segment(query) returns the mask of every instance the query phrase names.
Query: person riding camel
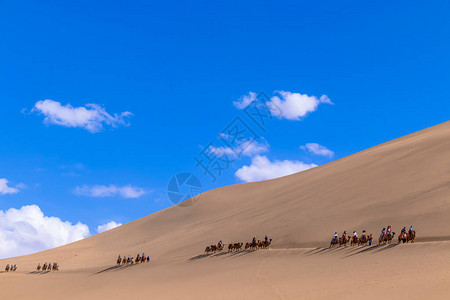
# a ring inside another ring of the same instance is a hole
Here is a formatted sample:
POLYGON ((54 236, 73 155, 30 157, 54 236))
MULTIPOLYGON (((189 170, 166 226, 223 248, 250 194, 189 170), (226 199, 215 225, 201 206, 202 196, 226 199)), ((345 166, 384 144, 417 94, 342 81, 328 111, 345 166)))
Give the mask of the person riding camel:
POLYGON ((387 229, 387 234, 388 236, 391 235, 392 231, 392 229, 390 225, 389 225, 387 229))
POLYGON ((353 241, 356 242, 358 238, 358 235, 356 231, 354 231, 353 234, 353 241))
POLYGON ((342 235, 342 242, 345 242, 347 238, 347 234, 345 230, 342 235))
POLYGON ((333 240, 337 240, 338 236, 337 232, 335 232, 333 236, 333 240))
POLYGON ((252 244, 256 244, 256 236, 254 236, 252 240, 252 244))
POLYGON ((384 237, 386 234, 386 228, 383 228, 381 232, 381 236, 384 237))
POLYGON ((366 235, 366 231, 364 229, 362 232, 361 238, 362 240, 365 239, 366 235))
POLYGON ((401 229, 401 234, 406 234, 406 227, 403 227, 402 231, 401 229))
POLYGON ((268 237, 269 236, 265 235, 265 244, 269 243, 268 242, 268 237))
POLYGON ((221 239, 218 243, 219 248, 221 248, 223 244, 221 239))
POLYGON ((414 231, 415 231, 415 230, 412 225, 411 225, 408 231, 410 234, 414 231))

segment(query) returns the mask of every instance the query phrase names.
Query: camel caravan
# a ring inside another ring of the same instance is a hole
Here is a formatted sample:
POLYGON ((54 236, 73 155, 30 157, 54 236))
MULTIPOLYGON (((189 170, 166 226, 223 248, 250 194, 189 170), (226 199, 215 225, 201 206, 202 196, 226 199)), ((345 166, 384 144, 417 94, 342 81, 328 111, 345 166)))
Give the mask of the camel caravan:
MULTIPOLYGON (((258 240, 256 240, 256 237, 253 237, 252 242, 247 242, 244 248, 244 244, 241 242, 234 243, 230 243, 228 246, 228 252, 239 251, 243 249, 247 250, 268 249, 272 241, 272 239, 268 239, 268 238, 266 235, 264 241, 258 240)), ((219 241, 217 245, 213 245, 207 246, 204 252, 207 253, 212 253, 221 252, 225 247, 222 241, 219 241)))
MULTIPOLYGON (((330 243, 330 247, 338 247, 350 245, 351 246, 363 246, 367 245, 371 246, 373 241, 373 234, 367 234, 365 230, 363 230, 361 237, 358 237, 358 233, 354 230, 352 237, 348 236, 345 230, 341 237, 339 237, 336 231, 330 243)), ((395 236, 395 232, 392 231, 392 227, 389 225, 387 228, 383 228, 379 237, 378 245, 382 245, 391 244, 395 236)), ((405 243, 414 242, 416 235, 415 229, 411 226, 408 231, 405 226, 401 231, 401 233, 398 237, 398 245, 402 242, 405 243)))
POLYGON ((36 268, 36 272, 37 270, 38 272, 42 270, 43 272, 48 271, 59 271, 59 264, 55 262, 52 264, 53 263, 48 263, 46 262, 41 266, 40 262, 36 268))
POLYGON ((117 259, 116 263, 118 266, 123 265, 121 266, 126 265, 131 264, 129 265, 140 263, 148 262, 150 261, 150 257, 145 255, 143 252, 142 255, 138 254, 137 253, 136 259, 135 259, 129 255, 128 257, 124 256, 123 257, 123 258, 119 255, 117 259))
POLYGON ((13 272, 17 270, 17 265, 15 264, 13 265, 7 264, 5 268, 5 272, 9 272, 9 271, 13 272))

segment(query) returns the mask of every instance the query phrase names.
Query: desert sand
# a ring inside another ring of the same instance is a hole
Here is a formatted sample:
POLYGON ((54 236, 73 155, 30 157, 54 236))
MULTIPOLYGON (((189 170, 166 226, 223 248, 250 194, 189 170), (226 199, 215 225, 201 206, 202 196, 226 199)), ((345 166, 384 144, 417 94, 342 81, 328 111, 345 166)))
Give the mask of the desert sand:
POLYGON ((35 254, 0 261, 2 268, 8 263, 16 263, 20 269, 13 273, 0 272, 0 299, 310 299, 450 299, 450 121, 436 126, 380 145, 307 171, 268 181, 232 185, 205 192, 195 205, 187 207, 175 206, 81 241, 35 254), (333 232, 366 230, 377 238, 382 228, 390 224, 397 235, 404 226, 414 225, 417 232, 416 243, 412 244, 364 246, 328 249, 333 232), (262 240, 265 234, 274 239, 270 248, 254 251, 226 252, 206 255, 202 253, 206 246, 222 240, 226 243, 249 241, 255 235, 262 240), (115 268, 116 255, 135 255, 143 251, 151 256, 151 263, 115 268), (34 273, 37 262, 60 262, 60 272, 34 273))

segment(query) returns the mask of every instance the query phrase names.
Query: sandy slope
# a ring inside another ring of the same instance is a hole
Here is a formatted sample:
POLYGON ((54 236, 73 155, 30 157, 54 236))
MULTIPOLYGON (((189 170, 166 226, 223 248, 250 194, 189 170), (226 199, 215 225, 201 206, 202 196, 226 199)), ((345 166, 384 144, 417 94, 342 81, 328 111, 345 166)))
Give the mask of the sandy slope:
POLYGON ((22 299, 35 298, 45 291, 46 299, 58 298, 64 293, 64 299, 122 299, 130 295, 132 299, 148 299, 151 294, 157 299, 326 299, 344 297, 374 299, 384 295, 398 299, 447 299, 450 295, 450 241, 450 153, 450 121, 307 171, 271 181, 228 186, 204 193, 197 204, 188 208, 173 207, 76 243, 32 255, 0 261, 0 266, 13 261, 20 266, 21 271, 14 274, 0 273, 0 299, 14 295, 22 299), (420 240, 416 245, 330 250, 316 247, 325 247, 334 231, 365 229, 378 235, 381 227, 390 224, 398 232, 402 226, 415 225, 420 240), (274 238, 273 249, 211 256, 199 256, 206 245, 222 240, 228 242, 249 240, 253 235, 262 236, 266 233, 274 238), (152 255, 152 264, 115 269, 108 269, 118 254, 134 254, 143 250, 152 255), (49 274, 30 274, 37 262, 60 261, 63 271, 49 274))

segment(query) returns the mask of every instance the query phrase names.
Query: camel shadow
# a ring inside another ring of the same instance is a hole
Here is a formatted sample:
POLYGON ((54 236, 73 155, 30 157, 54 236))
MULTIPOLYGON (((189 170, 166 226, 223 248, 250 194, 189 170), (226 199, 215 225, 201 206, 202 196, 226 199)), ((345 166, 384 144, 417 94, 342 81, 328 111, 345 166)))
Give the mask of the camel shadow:
POLYGON ((209 257, 214 256, 211 254, 202 254, 189 258, 189 261, 193 261, 209 257))
POLYGON ((34 271, 35 273, 33 274, 40 275, 44 275, 49 273, 52 271, 47 271, 49 270, 45 271, 41 271, 37 272, 39 271, 34 271))
POLYGON ((375 251, 375 252, 379 252, 389 250, 393 248, 398 246, 398 244, 390 244, 384 247, 381 247, 381 248, 375 251))
POLYGON ((230 251, 216 253, 214 254, 202 254, 192 257, 187 260, 192 261, 194 261, 207 258, 212 258, 216 257, 227 256, 232 257, 238 255, 238 256, 245 255, 254 252, 258 250, 239 250, 241 251, 237 251, 229 252, 230 251))
POLYGON ((319 247, 311 250, 303 254, 303 255, 310 256, 315 255, 319 255, 335 253, 348 250, 352 251, 354 251, 347 247, 342 246, 344 247, 329 247, 323 248, 319 247))
POLYGON ((391 244, 387 245, 379 245, 369 246, 368 248, 362 249, 354 253, 352 253, 342 258, 346 258, 360 254, 371 252, 373 251, 373 253, 378 253, 380 252, 389 250, 399 245, 396 244, 391 244))
POLYGON ((131 264, 123 265, 117 265, 110 267, 107 268, 99 271, 90 276, 100 274, 106 272, 114 271, 118 271, 126 269, 132 267, 139 265, 135 263, 131 264))

